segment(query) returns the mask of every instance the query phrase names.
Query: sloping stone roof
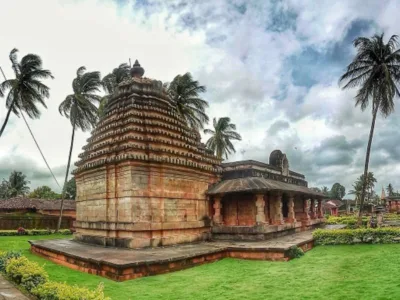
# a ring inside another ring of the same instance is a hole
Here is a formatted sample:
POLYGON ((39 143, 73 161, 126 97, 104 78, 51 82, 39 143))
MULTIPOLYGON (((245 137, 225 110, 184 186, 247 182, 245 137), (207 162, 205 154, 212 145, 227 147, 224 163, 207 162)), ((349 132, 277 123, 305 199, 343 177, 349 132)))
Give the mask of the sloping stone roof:
POLYGON ((244 178, 240 178, 234 179, 224 180, 216 184, 209 189, 207 193, 209 195, 224 194, 228 193, 243 192, 255 192, 276 191, 293 192, 313 196, 317 196, 323 198, 327 197, 323 194, 310 189, 308 187, 296 185, 274 180, 268 179, 261 177, 246 177, 244 178))
MULTIPOLYGON (((17 198, 4 199, 0 199, 0 210, 11 210, 26 209, 49 210, 60 210, 61 200, 34 199, 33 198, 15 197, 17 198)), ((64 200, 64 210, 76 210, 76 202, 73 200, 64 200)))

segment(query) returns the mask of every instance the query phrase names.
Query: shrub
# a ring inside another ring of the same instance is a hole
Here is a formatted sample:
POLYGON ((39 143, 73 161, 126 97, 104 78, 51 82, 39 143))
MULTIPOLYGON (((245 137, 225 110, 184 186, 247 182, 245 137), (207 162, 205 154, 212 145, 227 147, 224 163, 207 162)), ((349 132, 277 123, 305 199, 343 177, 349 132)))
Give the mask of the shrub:
POLYGON ((17 258, 21 257, 21 253, 16 251, 9 251, 7 252, 0 252, 0 272, 4 272, 3 273, 6 271, 6 267, 8 262, 11 258, 17 258))
POLYGON ((315 240, 316 244, 325 245, 349 244, 366 243, 372 243, 376 244, 381 243, 400 243, 400 228, 387 228, 378 228, 374 229, 372 228, 350 229, 326 230, 328 229, 318 229, 313 232, 313 236, 315 240))
MULTIPOLYGON (((353 226, 357 224, 358 218, 355 216, 347 216, 337 217, 331 216, 326 220, 326 224, 341 224, 351 226, 353 226)), ((368 222, 368 218, 366 217, 362 217, 362 223, 365 227, 366 226, 368 222)))
POLYGON ((38 263, 29 261, 26 257, 20 257, 18 258, 11 258, 8 262, 6 268, 6 273, 15 283, 19 284, 27 290, 30 291, 40 285, 46 282, 48 278, 48 276, 44 269, 38 263))
POLYGON ((287 253, 287 255, 291 258, 299 258, 304 255, 304 251, 299 247, 295 245, 291 247, 290 247, 287 253))
POLYGON ((88 289, 76 286, 70 286, 65 283, 47 282, 43 284, 32 290, 32 294, 40 299, 47 300, 108 300, 109 298, 104 296, 103 290, 103 286, 101 283, 96 290, 92 291, 88 290, 88 289))

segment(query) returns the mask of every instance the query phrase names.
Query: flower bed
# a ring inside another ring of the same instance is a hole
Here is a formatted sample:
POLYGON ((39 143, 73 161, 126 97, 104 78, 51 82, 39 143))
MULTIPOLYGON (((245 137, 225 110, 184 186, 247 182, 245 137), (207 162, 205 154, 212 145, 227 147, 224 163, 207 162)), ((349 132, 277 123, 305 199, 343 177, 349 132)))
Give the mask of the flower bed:
POLYGON ((369 228, 362 228, 360 229, 340 229, 336 230, 318 229, 313 232, 313 236, 317 245, 328 245, 351 244, 369 243, 378 244, 387 244, 400 243, 400 228, 379 228, 375 229, 369 228))
MULTIPOLYGON (((19 228, 16 230, 0 230, 0 236, 8 236, 27 235, 32 235, 30 236, 39 235, 48 235, 53 234, 56 232, 55 231, 40 229, 27 229, 19 228)), ((67 235, 73 234, 71 233, 73 232, 69 229, 61 229, 63 230, 59 230, 58 234, 67 235)))
POLYGON ((49 300, 109 300, 109 298, 105 297, 103 291, 103 286, 101 285, 94 291, 84 288, 76 286, 71 286, 65 283, 52 282, 48 280, 48 275, 42 266, 35 262, 29 261, 26 257, 22 256, 17 252, 0 252, 0 270, 5 276, 30 293, 38 299, 49 300))

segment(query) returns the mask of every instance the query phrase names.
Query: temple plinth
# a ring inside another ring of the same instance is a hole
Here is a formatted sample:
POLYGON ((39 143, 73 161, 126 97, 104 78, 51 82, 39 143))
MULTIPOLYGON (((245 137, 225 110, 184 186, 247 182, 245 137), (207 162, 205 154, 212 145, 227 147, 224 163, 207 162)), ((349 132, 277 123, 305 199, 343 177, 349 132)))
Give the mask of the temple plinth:
POLYGON ((143 78, 144 70, 136 60, 131 72, 132 78, 121 83, 107 105, 105 116, 99 123, 88 140, 80 159, 76 164, 78 168, 74 171, 77 187, 77 214, 75 239, 84 242, 108 246, 134 248, 162 246, 204 240, 210 237, 209 206, 205 194, 210 185, 218 181, 218 168, 220 161, 201 144, 199 134, 190 129, 183 118, 174 112, 173 106, 160 81, 143 78))

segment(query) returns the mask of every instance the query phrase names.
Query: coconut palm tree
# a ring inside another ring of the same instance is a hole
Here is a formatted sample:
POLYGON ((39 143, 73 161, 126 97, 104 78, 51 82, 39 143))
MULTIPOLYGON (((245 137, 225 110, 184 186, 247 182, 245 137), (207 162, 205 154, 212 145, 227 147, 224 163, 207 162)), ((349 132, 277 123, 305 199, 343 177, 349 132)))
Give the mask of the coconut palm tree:
POLYGON ((211 134, 211 136, 206 143, 207 148, 213 151, 219 159, 222 159, 223 157, 228 158, 228 154, 231 154, 232 152, 236 152, 234 147, 231 141, 234 140, 240 140, 242 139, 239 133, 236 132, 236 125, 231 123, 229 117, 225 117, 218 119, 218 122, 214 117, 213 124, 214 130, 206 129, 204 131, 205 134, 211 134))
POLYGON ((190 73, 186 73, 183 75, 177 75, 171 83, 163 84, 174 104, 174 107, 178 114, 182 116, 187 122, 188 126, 194 129, 202 129, 205 123, 208 123, 209 119, 205 111, 208 106, 208 102, 200 98, 199 94, 206 91, 206 87, 200 85, 198 81, 195 81, 190 73))
POLYGON ((8 122, 11 112, 18 116, 19 116, 20 111, 25 112, 30 118, 35 119, 40 118, 40 112, 37 107, 37 103, 42 104, 46 109, 45 99, 49 97, 49 88, 41 82, 44 79, 53 78, 51 72, 42 68, 42 59, 37 55, 33 54, 29 54, 23 57, 19 63, 17 57, 18 49, 13 49, 10 53, 9 57, 11 61, 13 70, 16 78, 6 80, 0 84, 0 96, 5 95, 7 90, 6 106, 8 110, 5 120, 0 130, 0 138, 3 133, 8 122))
POLYGON ((358 222, 361 225, 362 217, 362 209, 366 192, 367 178, 371 146, 377 114, 379 110, 385 118, 394 110, 394 98, 400 95, 397 85, 400 80, 400 50, 397 48, 398 44, 396 35, 391 36, 387 43, 384 42, 384 34, 381 35, 375 35, 371 38, 361 37, 357 38, 354 42, 357 52, 353 60, 347 67, 346 71, 340 78, 339 83, 343 85, 343 89, 359 87, 358 93, 355 98, 356 102, 355 105, 360 106, 363 111, 371 104, 372 108, 372 119, 367 148, 364 170, 364 178, 362 192, 360 198, 360 208, 358 222))
POLYGON ((1 186, 0 197, 1 198, 7 199, 12 197, 23 196, 27 195, 29 193, 30 189, 28 185, 30 184, 30 181, 26 180, 26 175, 21 172, 13 171, 10 175, 8 180, 3 179, 1 186))
POLYGON ((391 184, 390 182, 386 189, 388 194, 388 196, 393 196, 394 194, 394 189, 392 185, 391 184))
POLYGON ((60 227, 62 218, 63 208, 67 185, 72 152, 74 142, 75 130, 78 129, 85 131, 92 129, 98 121, 98 109, 94 103, 99 102, 101 98, 97 93, 100 92, 101 83, 100 74, 99 72, 86 72, 86 67, 80 67, 77 71, 77 76, 73 81, 72 86, 73 90, 73 94, 68 95, 62 103, 60 104, 59 109, 60 114, 66 117, 70 120, 72 127, 72 134, 66 172, 61 201, 60 215, 57 228, 57 232, 60 227))
POLYGON ((111 95, 115 92, 115 90, 119 83, 120 83, 125 80, 130 78, 130 67, 127 63, 123 63, 118 66, 118 67, 113 69, 113 71, 105 76, 104 77, 101 82, 104 90, 107 94, 101 99, 99 109, 99 115, 100 117, 104 116, 105 112, 105 107, 109 100, 111 95))

